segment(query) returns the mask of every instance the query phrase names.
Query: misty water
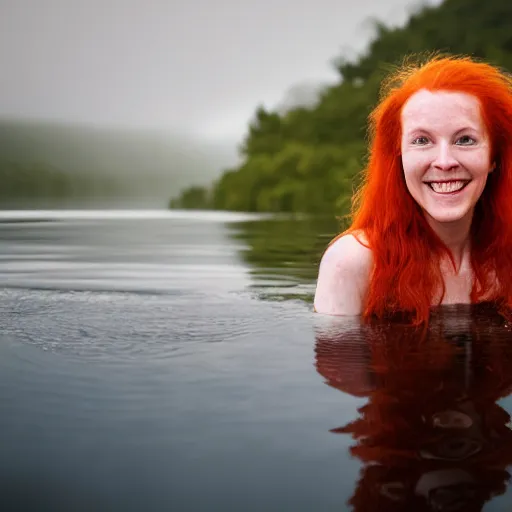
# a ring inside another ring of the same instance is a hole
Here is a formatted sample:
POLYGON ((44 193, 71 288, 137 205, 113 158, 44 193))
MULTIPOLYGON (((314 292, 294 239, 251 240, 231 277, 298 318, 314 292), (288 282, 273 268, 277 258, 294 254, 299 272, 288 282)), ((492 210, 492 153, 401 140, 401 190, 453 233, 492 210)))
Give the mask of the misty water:
POLYGON ((29 211, 0 213, 0 483, 4 510, 123 510, 227 511, 511 510, 507 471, 512 463, 511 399, 512 385, 512 329, 490 306, 455 306, 435 309, 428 331, 418 331, 397 322, 361 326, 357 319, 323 317, 312 312, 312 299, 319 256, 338 226, 334 220, 203 212, 129 211, 29 211))

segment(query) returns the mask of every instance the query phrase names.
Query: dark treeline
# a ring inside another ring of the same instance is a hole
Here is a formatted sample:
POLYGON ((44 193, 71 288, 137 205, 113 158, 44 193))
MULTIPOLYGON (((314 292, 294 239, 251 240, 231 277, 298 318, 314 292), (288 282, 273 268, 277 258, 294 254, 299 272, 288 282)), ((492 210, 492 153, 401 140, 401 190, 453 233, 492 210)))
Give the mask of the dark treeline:
POLYGON ((218 175, 218 169, 233 161, 232 151, 223 145, 210 144, 190 135, 162 129, 114 128, 82 125, 78 123, 34 120, 0 119, 0 208, 54 206, 76 207, 111 206, 142 204, 154 207, 166 207, 169 196, 193 185, 208 183, 218 175))
POLYGON ((0 205, 5 207, 16 206, 20 201, 24 202, 31 201, 45 200, 82 199, 92 197, 113 196, 118 188, 117 183, 110 177, 93 176, 85 174, 73 174, 39 163, 29 164, 6 160, 0 160, 0 181, 2 185, 0 189, 0 205))
POLYGON ((390 28, 378 21, 374 22, 375 36, 364 53, 351 61, 342 57, 334 61, 340 77, 339 83, 322 90, 315 106, 291 108, 285 112, 269 111, 262 107, 257 109, 240 148, 243 163, 238 167, 226 170, 210 188, 185 190, 182 195, 169 203, 172 208, 205 208, 250 211, 345 213, 358 178, 365 165, 367 116, 377 101, 381 80, 393 65, 400 63, 406 55, 439 52, 471 55, 512 71, 512 3, 501 0, 446 0, 437 7, 424 6, 411 16, 403 28, 390 28))

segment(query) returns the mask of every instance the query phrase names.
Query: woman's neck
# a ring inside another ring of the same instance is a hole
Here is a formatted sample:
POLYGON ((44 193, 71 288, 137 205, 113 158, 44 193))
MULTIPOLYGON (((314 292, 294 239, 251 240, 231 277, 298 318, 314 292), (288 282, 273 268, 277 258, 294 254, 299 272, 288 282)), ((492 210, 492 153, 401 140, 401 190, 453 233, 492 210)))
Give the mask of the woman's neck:
POLYGON ((428 223, 450 252, 455 264, 455 274, 459 272, 465 261, 467 261, 470 253, 470 247, 471 243, 470 234, 472 215, 454 222, 438 222, 431 218, 427 218, 428 223))

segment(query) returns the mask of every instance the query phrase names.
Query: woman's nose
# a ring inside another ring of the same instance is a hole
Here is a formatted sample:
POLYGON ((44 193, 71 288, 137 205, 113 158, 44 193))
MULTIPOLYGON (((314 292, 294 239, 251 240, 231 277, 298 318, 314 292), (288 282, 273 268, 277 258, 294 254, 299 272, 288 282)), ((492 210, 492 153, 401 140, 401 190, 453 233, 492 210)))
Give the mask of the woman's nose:
POLYGON ((441 170, 450 170, 454 168, 458 167, 459 163, 453 154, 453 149, 451 144, 442 142, 438 145, 435 159, 433 165, 437 168, 441 170))

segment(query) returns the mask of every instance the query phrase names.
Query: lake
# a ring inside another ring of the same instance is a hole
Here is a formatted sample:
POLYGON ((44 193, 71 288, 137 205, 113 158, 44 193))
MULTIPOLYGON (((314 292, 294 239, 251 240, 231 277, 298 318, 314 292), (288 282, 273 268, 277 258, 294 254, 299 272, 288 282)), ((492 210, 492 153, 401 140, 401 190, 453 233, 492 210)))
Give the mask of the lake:
POLYGON ((512 456, 511 403, 512 381, 512 328, 488 306, 454 306, 435 309, 429 330, 415 330, 398 322, 363 326, 354 318, 330 318, 312 313, 312 305, 318 261, 326 244, 339 228, 336 220, 212 212, 154 211, 91 211, 0 211, 0 432, 0 483, 4 510, 207 511, 306 511, 511 510, 512 502, 508 484, 512 456))

